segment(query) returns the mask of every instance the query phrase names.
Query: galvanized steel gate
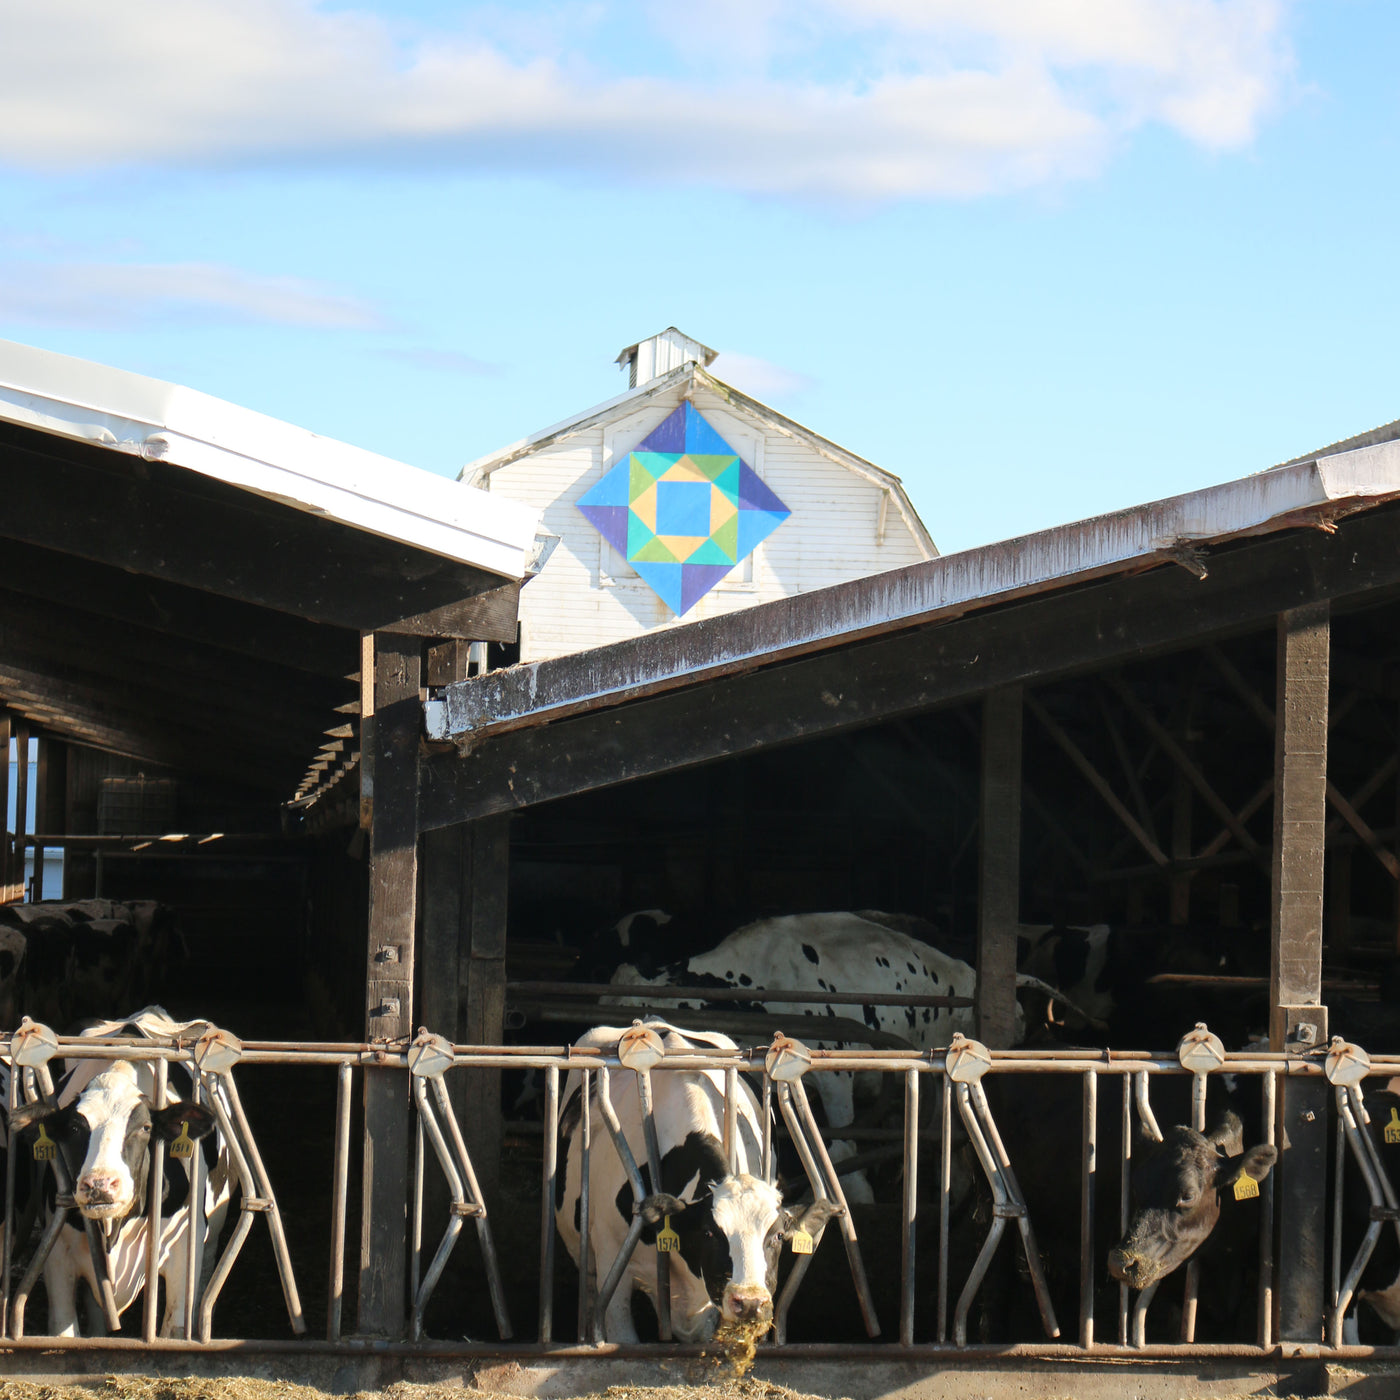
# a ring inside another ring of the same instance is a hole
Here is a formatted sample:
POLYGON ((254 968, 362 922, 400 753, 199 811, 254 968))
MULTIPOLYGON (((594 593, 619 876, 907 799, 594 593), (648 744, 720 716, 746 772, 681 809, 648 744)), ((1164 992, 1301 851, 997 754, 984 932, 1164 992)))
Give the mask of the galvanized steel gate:
MULTIPOLYGON (((554 1338, 555 1192, 561 1071, 580 1070, 586 1086, 596 1077, 601 1108, 612 1073, 636 1074, 643 1105, 651 1104, 650 1075, 681 1070, 717 1072, 726 1087, 726 1147, 732 1142, 740 1075, 754 1079, 762 1107, 764 1176, 774 1178, 774 1100, 813 1198, 833 1201, 866 1334, 881 1335, 857 1229, 804 1085, 807 1076, 831 1073, 898 1075, 904 1087, 898 1340, 866 1345, 875 1356, 1250 1357, 1279 1355, 1274 1331, 1274 1181, 1260 1182, 1257 1324, 1253 1342, 1195 1344, 1196 1265, 1187 1265, 1179 1343, 1145 1346, 1145 1325, 1155 1286, 1132 1298, 1126 1284, 1119 1287, 1115 1341, 1098 1340, 1093 1280, 1107 1242, 1095 1238, 1094 1216, 1100 1175, 1099 1110, 1102 1082, 1116 1080, 1121 1129, 1120 1226, 1127 1227, 1134 1121, 1160 1141, 1150 1086, 1165 1076, 1191 1076, 1192 1126, 1204 1129, 1207 1076, 1226 1073, 1257 1081, 1265 1143, 1278 1141, 1279 1078, 1323 1075, 1333 1087, 1337 1113, 1330 1304, 1320 1356, 1397 1355, 1400 1349, 1343 1347, 1342 1324, 1363 1270, 1384 1228, 1400 1231, 1400 1198, 1364 1128, 1366 1078, 1400 1076, 1400 1057, 1376 1057, 1338 1040, 1314 1054, 1227 1054, 1203 1026, 1186 1036, 1172 1058, 1140 1052, 993 1051, 959 1036, 946 1052, 821 1051, 780 1035, 765 1049, 666 1055, 642 1027, 623 1039, 615 1055, 571 1048, 464 1047, 424 1032, 409 1047, 243 1043, 213 1027, 185 1044, 123 1038, 60 1037, 29 1024, 0 1045, 0 1062, 9 1067, 9 1109, 54 1091, 47 1064, 56 1056, 155 1062, 158 1101, 172 1060, 186 1065, 227 1143, 241 1190, 239 1219, 208 1281, 198 1280, 202 1220, 186 1235, 189 1269, 185 1343, 217 1347, 212 1314, 258 1213, 267 1219, 292 1331, 306 1331, 277 1203, 234 1082, 234 1065, 322 1066, 336 1071, 335 1136, 329 1171, 332 1205, 325 1343, 352 1353, 367 1343, 341 1334, 353 1081, 357 1067, 403 1068, 418 1115, 410 1216, 412 1275, 411 1336, 401 1350, 489 1352, 494 1348, 445 1346, 423 1340, 423 1314, 468 1218, 474 1222, 501 1346, 497 1351, 610 1354, 601 1343, 601 1311, 639 1242, 647 1206, 638 1153, 659 1181, 659 1150, 648 1115, 644 1144, 631 1144, 606 1108, 607 1144, 583 1139, 583 1162, 600 1149, 617 1153, 633 1189, 634 1215, 623 1252, 608 1264, 597 1299, 580 1288, 575 1346, 554 1338), (516 1342, 487 1208, 446 1077, 505 1068, 534 1068, 545 1075, 545 1114, 540 1199, 538 1334, 534 1342, 516 1342), (1024 1193, 983 1085, 988 1075, 1071 1076, 1080 1079, 1079 1300, 1076 1341, 1062 1342, 1024 1193), (1015 1223, 1047 1339, 1042 1343, 969 1345, 968 1318, 1009 1220, 1015 1223), (994 1199, 991 1223, 966 1280, 948 1277, 954 1109, 994 1199), (932 1321, 921 1326, 916 1283, 922 1097, 930 1077, 937 1086, 937 1282, 932 1321), (1354 1260, 1342 1259, 1343 1161, 1351 1154, 1367 1193, 1370 1224, 1354 1260), (428 1154, 443 1173, 450 1201, 441 1239, 423 1269, 428 1154)), ((20 1155, 12 1138, 5 1188, 4 1270, 0 1285, 5 1345, 75 1348, 111 1345, 107 1338, 25 1338, 25 1307, 50 1245, 73 1206, 71 1181, 59 1155, 54 1162, 58 1205, 16 1287, 15 1179, 20 1155)), ((775 1304, 774 1354, 828 1355, 831 1346, 787 1343, 787 1321, 813 1256, 796 1256, 775 1304)), ((156 1289, 145 1292, 143 1339, 156 1341, 156 1289)), ((668 1339, 664 1256, 658 1253, 661 1334, 668 1339)), ((160 1148, 147 1211, 159 1221, 160 1148)), ((159 1226, 148 1233, 148 1272, 159 1226)), ((190 1159, 197 1186, 200 1156, 190 1159)))

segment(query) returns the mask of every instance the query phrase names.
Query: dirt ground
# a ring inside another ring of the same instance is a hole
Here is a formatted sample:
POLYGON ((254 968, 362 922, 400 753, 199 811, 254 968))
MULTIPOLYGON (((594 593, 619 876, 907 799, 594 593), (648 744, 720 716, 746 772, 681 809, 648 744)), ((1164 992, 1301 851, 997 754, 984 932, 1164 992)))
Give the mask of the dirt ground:
MULTIPOLYGON (((102 1384, 49 1385, 16 1380, 0 1381, 0 1400, 327 1400, 326 1393, 309 1386, 253 1378, 203 1379, 138 1378, 112 1377, 102 1384)), ((596 1396, 582 1397, 578 1400, 817 1400, 781 1386, 757 1380, 725 1378, 722 1374, 710 1385, 645 1388, 614 1386, 596 1396)), ((362 1392, 345 1400, 462 1400, 467 1393, 461 1387, 400 1383, 379 1392, 362 1392)), ((472 1390, 470 1400, 515 1400, 508 1395, 472 1390)))

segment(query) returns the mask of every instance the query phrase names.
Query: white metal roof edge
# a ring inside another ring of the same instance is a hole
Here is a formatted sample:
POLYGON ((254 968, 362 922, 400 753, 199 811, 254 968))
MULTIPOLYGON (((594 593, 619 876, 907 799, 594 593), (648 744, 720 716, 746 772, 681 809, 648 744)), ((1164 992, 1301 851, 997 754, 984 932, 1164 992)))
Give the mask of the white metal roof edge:
POLYGON ((434 738, 464 739, 527 723, 538 723, 856 640, 899 627, 939 621, 1050 586, 1081 582, 1136 566, 1190 557, 1191 546, 1271 532, 1400 496, 1400 442, 1391 442, 1293 466, 1277 468, 1201 490, 970 550, 583 652, 490 673, 452 685, 434 719, 434 738))
POLYGON ((513 579, 523 579, 541 516, 539 511, 184 387, 14 342, 0 341, 0 419, 154 460, 162 460, 317 515, 513 579))

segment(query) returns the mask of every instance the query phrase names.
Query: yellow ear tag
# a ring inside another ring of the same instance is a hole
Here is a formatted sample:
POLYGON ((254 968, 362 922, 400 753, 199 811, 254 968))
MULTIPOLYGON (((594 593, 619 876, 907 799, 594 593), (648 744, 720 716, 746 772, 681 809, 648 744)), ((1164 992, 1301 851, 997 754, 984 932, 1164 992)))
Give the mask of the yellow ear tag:
POLYGON ((182 1122, 179 1135, 169 1144, 169 1151, 172 1158, 185 1159, 192 1157, 195 1149, 195 1145, 188 1135, 188 1122, 182 1122))
POLYGON ((1400 1143, 1400 1111, 1392 1105, 1390 1121, 1384 1126, 1384 1141, 1388 1144, 1400 1143))
POLYGON ((1242 1171, 1234 1183, 1233 1193, 1236 1200, 1242 1200, 1260 1197, 1258 1182, 1246 1173, 1242 1171))
POLYGON ((663 1229, 657 1233, 656 1245, 657 1251, 663 1253, 679 1251, 680 1241, 678 1234, 670 1227, 670 1215, 664 1217, 663 1229))
POLYGON ((813 1253, 814 1245, 813 1235, 801 1229, 794 1231, 791 1237, 791 1249, 794 1254, 809 1255, 813 1253))
POLYGON ((47 1134, 45 1127, 41 1122, 39 1126, 38 1139, 34 1142, 32 1150, 34 1160, 42 1162, 50 1162, 56 1159, 57 1151, 57 1145, 47 1134))

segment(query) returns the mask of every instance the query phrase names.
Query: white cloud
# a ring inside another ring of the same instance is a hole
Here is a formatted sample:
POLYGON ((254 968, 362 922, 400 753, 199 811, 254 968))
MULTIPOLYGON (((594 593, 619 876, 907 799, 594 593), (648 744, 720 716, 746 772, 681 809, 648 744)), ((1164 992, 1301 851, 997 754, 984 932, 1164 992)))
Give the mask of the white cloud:
POLYGON ((364 302, 311 281, 294 277, 260 276, 222 265, 204 264, 68 263, 0 262, 0 319, 52 326, 101 329, 170 324, 268 323, 324 329, 382 329, 383 318, 364 302))
POLYGON ((501 366, 460 352, 426 347, 382 348, 378 353, 387 358, 398 360, 418 368, 442 373, 492 377, 501 374, 501 366))
POLYGON ((1162 122, 1208 147, 1246 142, 1277 95, 1288 64, 1278 0, 808 0, 696 1, 686 25, 669 29, 678 54, 704 47, 685 38, 708 26, 744 48, 738 77, 655 71, 604 77, 582 52, 565 59, 508 57, 481 37, 416 32, 410 40, 369 11, 327 10, 310 0, 49 0, 16 8, 6 18, 6 81, 0 89, 0 159, 29 167, 351 161, 704 182, 742 191, 842 199, 976 195, 1086 175, 1098 169, 1118 141, 1144 122, 1162 122), (748 10, 753 22, 739 35, 734 17, 748 10))
POLYGON ((810 377, 761 358, 726 351, 718 355, 710 366, 710 372, 723 381, 761 400, 776 400, 795 395, 812 387, 814 382, 810 377))

